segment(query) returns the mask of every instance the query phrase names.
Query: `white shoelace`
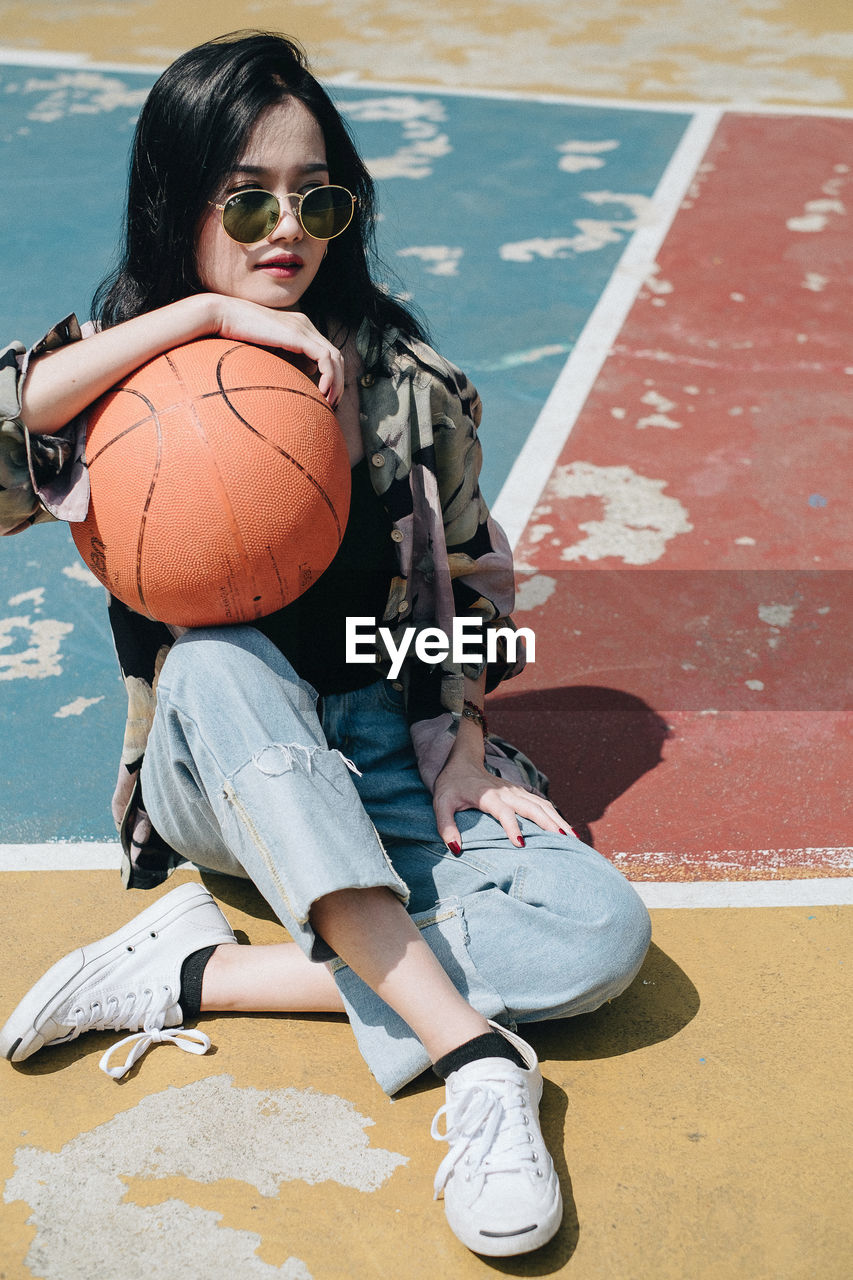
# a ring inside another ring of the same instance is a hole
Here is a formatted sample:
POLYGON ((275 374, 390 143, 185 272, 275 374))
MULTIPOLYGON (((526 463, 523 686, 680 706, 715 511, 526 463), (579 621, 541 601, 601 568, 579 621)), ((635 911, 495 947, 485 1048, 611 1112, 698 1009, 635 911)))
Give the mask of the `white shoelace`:
POLYGON ((447 1115, 447 1105, 441 1107, 432 1121, 431 1132, 434 1139, 448 1141, 450 1149, 437 1170, 434 1187, 435 1199, 443 1191, 450 1177, 462 1163, 467 1181, 481 1174, 519 1172, 537 1164, 539 1158, 534 1148, 525 1090, 521 1084, 509 1081, 505 1077, 495 1081, 491 1088, 488 1081, 472 1081, 463 1094, 455 1099, 456 1123, 442 1134, 438 1127, 440 1118, 447 1115))
POLYGON ((99 1064, 100 1068, 113 1079, 120 1080, 131 1068, 155 1043, 172 1043, 187 1052, 205 1054, 211 1045, 209 1037, 200 1031, 179 1026, 163 1029, 169 1012, 177 1002, 169 986, 164 986, 157 995, 151 988, 145 988, 140 992, 129 992, 122 1000, 114 995, 108 996, 104 1004, 94 1000, 87 1010, 80 1006, 70 1011, 76 1027, 66 1039, 74 1039, 84 1031, 99 1030, 132 1030, 132 1034, 117 1042, 102 1055, 99 1064), (110 1067, 111 1056, 126 1046, 131 1046, 124 1064, 110 1067))
POLYGON ((180 1027, 165 1030, 152 1027, 123 1038, 104 1053, 99 1062, 100 1069, 117 1081, 156 1043, 173 1043, 186 1052, 201 1055, 207 1052, 211 1045, 209 1037, 199 1030, 180 1027), (110 1066, 109 1061, 112 1055, 127 1045, 132 1046, 124 1063, 118 1066, 110 1066))

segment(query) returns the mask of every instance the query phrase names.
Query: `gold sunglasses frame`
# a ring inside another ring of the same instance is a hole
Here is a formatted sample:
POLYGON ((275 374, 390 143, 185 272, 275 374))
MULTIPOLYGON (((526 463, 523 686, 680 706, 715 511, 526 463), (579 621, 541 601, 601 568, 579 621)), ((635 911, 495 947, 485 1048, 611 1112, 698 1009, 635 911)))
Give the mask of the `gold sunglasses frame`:
POLYGON ((326 242, 337 237, 347 230, 352 221, 358 197, 340 184, 324 184, 305 193, 286 193, 281 200, 274 193, 264 188, 247 188, 233 194, 222 204, 212 201, 207 202, 220 212, 220 221, 225 234, 237 244, 250 245, 260 243, 271 235, 278 227, 287 210, 284 207, 284 202, 298 201, 296 208, 290 203, 290 211, 299 223, 306 235, 313 239, 326 242), (244 241, 236 239, 226 228, 224 218, 226 209, 231 200, 257 192, 270 197, 278 204, 279 216, 275 224, 266 234, 255 241, 244 241), (344 227, 329 237, 316 236, 308 230, 302 219, 301 212, 303 202, 313 191, 331 189, 345 191, 352 201, 352 208, 349 219, 344 227))

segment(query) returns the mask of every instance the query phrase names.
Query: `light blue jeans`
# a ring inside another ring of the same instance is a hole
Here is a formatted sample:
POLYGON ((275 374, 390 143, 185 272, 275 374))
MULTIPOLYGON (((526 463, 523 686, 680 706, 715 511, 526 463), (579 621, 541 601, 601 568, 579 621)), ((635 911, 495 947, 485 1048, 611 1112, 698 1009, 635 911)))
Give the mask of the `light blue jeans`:
POLYGON ((156 715, 141 774, 145 804, 156 828, 174 848, 201 868, 251 878, 293 938, 313 960, 330 962, 363 1056, 385 1092, 394 1093, 429 1066, 428 1054, 406 1024, 342 962, 314 932, 308 918, 314 901, 343 888, 385 886, 399 896, 459 991, 483 1014, 506 1025, 589 1012, 623 991, 638 971, 651 939, 648 913, 634 889, 604 857, 572 837, 553 835, 522 819, 526 848, 515 848, 495 819, 472 809, 456 814, 464 852, 454 858, 438 835, 430 795, 420 778, 399 694, 386 682, 319 700, 270 641, 253 627, 194 629, 172 647, 159 678, 156 715))

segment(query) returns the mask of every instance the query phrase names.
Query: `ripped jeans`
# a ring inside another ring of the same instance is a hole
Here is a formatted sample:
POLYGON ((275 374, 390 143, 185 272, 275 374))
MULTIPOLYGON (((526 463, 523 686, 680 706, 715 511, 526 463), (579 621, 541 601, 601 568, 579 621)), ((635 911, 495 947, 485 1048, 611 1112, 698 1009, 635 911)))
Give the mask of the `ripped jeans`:
POLYGON ((267 638, 251 626, 190 630, 170 649, 159 680, 155 718, 141 773, 145 803, 156 829, 174 848, 199 867, 252 879, 296 943, 315 961, 329 961, 364 1058, 385 1092, 394 1093, 429 1066, 429 1057, 409 1027, 334 954, 310 926, 310 908, 323 895, 340 889, 386 886, 400 898, 460 992, 481 1013, 506 1025, 575 1015, 593 1010, 622 991, 639 970, 651 937, 648 913, 631 885, 604 857, 572 837, 553 835, 522 818, 526 848, 513 846, 496 820, 474 809, 456 814, 464 852, 453 857, 438 834, 430 795, 420 778, 400 696, 386 681, 320 700, 267 638))

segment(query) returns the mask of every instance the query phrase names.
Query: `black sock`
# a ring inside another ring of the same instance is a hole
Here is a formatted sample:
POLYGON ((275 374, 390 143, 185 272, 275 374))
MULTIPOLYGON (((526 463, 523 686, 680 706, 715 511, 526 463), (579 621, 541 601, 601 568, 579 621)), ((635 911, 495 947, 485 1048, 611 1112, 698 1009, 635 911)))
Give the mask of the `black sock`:
POLYGON ((180 992, 179 1001, 184 1020, 194 1020, 199 1016, 201 1001, 203 972, 208 961, 216 949, 216 945, 202 948, 190 954, 183 963, 180 976, 180 992))
POLYGON ((441 1078, 445 1079, 453 1072, 473 1061, 495 1057, 507 1059, 523 1069, 526 1065, 519 1051, 504 1037, 494 1030, 468 1041, 437 1060, 433 1065, 433 1072, 441 1078))

